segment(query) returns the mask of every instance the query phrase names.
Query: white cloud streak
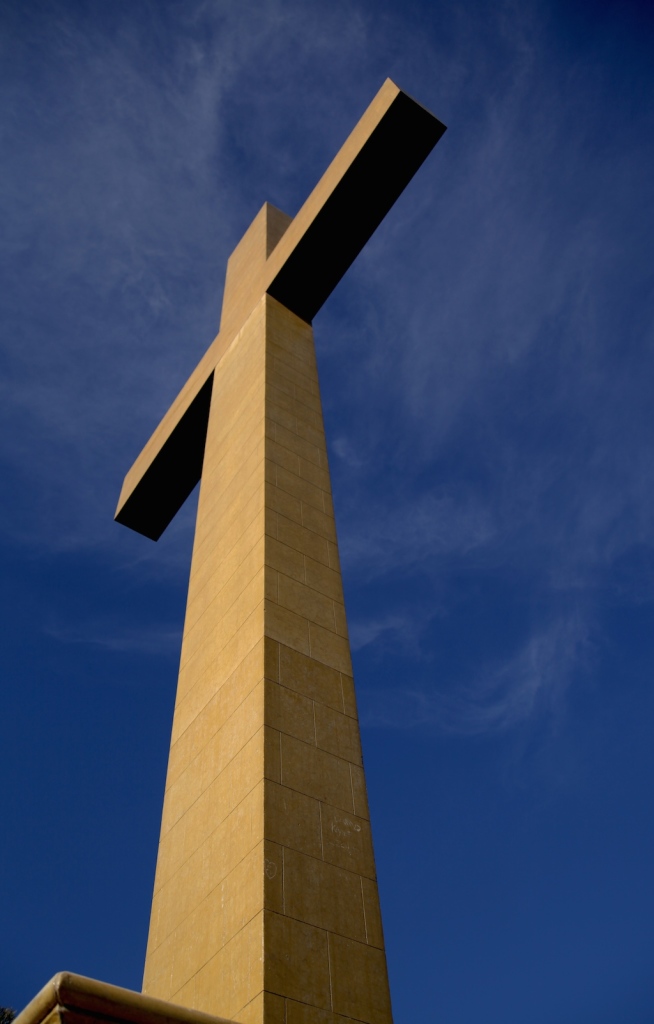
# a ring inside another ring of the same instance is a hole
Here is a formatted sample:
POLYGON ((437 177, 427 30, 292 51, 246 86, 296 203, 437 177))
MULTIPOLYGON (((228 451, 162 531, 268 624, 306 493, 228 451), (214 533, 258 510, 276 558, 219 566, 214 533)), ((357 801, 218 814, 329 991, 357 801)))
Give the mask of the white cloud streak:
POLYGON ((561 712, 568 688, 579 674, 588 668, 593 653, 587 623, 581 616, 575 615, 559 620, 544 631, 535 634, 505 663, 487 668, 476 677, 452 687, 451 682, 436 680, 430 690, 399 686, 392 689, 363 690, 360 698, 362 722, 367 728, 408 729, 462 736, 476 736, 502 733, 521 725, 534 717, 555 716, 561 712))

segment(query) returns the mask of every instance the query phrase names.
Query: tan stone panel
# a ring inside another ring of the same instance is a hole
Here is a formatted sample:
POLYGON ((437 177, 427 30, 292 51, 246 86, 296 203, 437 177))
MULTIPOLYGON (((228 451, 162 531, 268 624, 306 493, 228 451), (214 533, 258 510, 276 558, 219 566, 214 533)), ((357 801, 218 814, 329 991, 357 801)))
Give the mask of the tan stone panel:
POLYGON ((330 491, 331 489, 329 473, 326 467, 317 466, 313 463, 299 456, 299 474, 302 478, 311 482, 325 491, 330 491))
MULTIPOLYGON (((208 693, 203 693, 203 701, 199 707, 203 707, 211 699, 216 688, 216 681, 224 679, 231 675, 244 658, 260 640, 263 629, 263 585, 261 585, 261 603, 253 608, 252 612, 240 622, 236 622, 236 628, 231 635, 225 632, 208 631, 203 643, 195 645, 192 652, 182 649, 182 658, 180 668, 180 676, 188 674, 188 680, 185 684, 177 708, 181 709, 183 701, 190 699, 198 689, 204 690, 206 686, 207 672, 213 671, 212 690, 208 693)), ((249 601, 257 592, 252 584, 246 596, 249 601)))
POLYGON ((233 1019, 235 1014, 254 999, 263 990, 263 966, 261 954, 263 935, 263 910, 232 938, 196 975, 196 992, 197 1008, 205 1012, 233 1019))
POLYGON ((285 1011, 285 1001, 283 997, 263 991, 250 1003, 235 1014, 234 1019, 239 1024, 286 1024, 285 1011))
MULTIPOLYGON (((263 813, 264 785, 263 781, 242 799, 225 819, 214 828, 204 842, 198 843, 195 835, 186 828, 186 821, 182 819, 163 837, 160 843, 155 882, 155 894, 166 888, 165 900, 173 903, 180 899, 179 894, 189 872, 194 872, 198 879, 202 879, 197 890, 197 902, 201 901, 211 890, 240 860, 243 855, 263 840, 263 813)), ((175 926, 173 922, 168 931, 175 926)))
POLYGON ((266 909, 280 913, 284 913, 284 894, 283 890, 284 880, 284 848, 277 844, 266 840, 264 844, 263 879, 264 891, 263 904, 266 909))
POLYGON ((315 730, 316 742, 319 747, 348 761, 358 765, 362 764, 361 753, 361 748, 358 725, 356 720, 330 708, 323 705, 316 705, 315 712, 315 730))
POLYGON ((273 379, 277 380, 282 377, 291 382, 295 388, 319 399, 317 376, 315 369, 292 362, 288 356, 282 357, 273 355, 271 362, 273 379))
POLYGON ((173 795, 174 786, 166 795, 161 830, 162 838, 183 815, 187 816, 186 829, 196 840, 191 839, 192 848, 199 846, 230 811, 263 777, 264 737, 261 728, 238 752, 209 787, 190 803, 182 788, 178 797, 173 795))
MULTIPOLYGON (((264 604, 263 600, 252 612, 231 637, 226 639, 224 635, 211 633, 194 652, 183 660, 180 669, 180 675, 188 673, 188 682, 185 682, 182 698, 177 706, 176 715, 187 701, 194 701, 195 710, 191 717, 209 701, 215 692, 217 682, 229 677, 249 652, 260 641, 263 630, 263 616, 264 604)), ((174 730, 174 739, 186 728, 188 720, 181 729, 174 730)))
POLYGON ((195 569, 191 576, 192 588, 191 603, 195 603, 195 593, 196 589, 199 600, 202 589, 210 582, 214 590, 221 582, 227 580, 236 572, 250 552, 258 547, 262 539, 264 497, 263 488, 259 486, 245 508, 240 509, 240 514, 234 516, 234 521, 226 530, 225 534, 221 540, 216 540, 212 547, 205 547, 204 560, 196 560, 195 569))
POLYGON ((324 510, 327 515, 335 516, 333 502, 331 493, 323 492, 324 510))
POLYGON ((385 957, 381 950, 331 933, 329 939, 333 1007, 334 1011, 367 1024, 392 1024, 392 1018, 385 957))
POLYGON ((314 414, 314 418, 308 417, 306 411, 301 415, 315 423, 322 422, 322 410, 320 398, 316 393, 301 387, 287 378, 285 374, 277 370, 270 370, 267 375, 267 381, 275 390, 275 397, 278 402, 280 393, 288 395, 296 404, 295 408, 302 408, 314 414))
POLYGON ((266 953, 264 960, 264 985, 267 990, 301 1001, 305 1001, 324 1008, 330 1008, 330 984, 327 936, 324 931, 275 913, 264 911, 264 938, 266 953))
MULTIPOLYGON (((181 695, 176 707, 180 709, 193 698, 197 690, 209 689, 209 697, 199 710, 203 717, 201 721, 203 731, 198 735, 212 735, 247 696, 253 688, 263 677, 264 667, 262 638, 258 636, 231 668, 230 672, 226 672, 227 664, 223 658, 212 667, 214 672, 208 671, 197 679, 187 692, 181 695), (210 733, 205 733, 205 728, 211 729, 210 733)), ((193 719, 187 728, 200 729, 201 725, 193 719)), ((173 740, 173 746, 184 733, 176 730, 173 740)), ((262 623, 262 615, 257 622, 262 623)))
POLYGON ((270 331, 271 319, 269 315, 267 319, 268 337, 268 374, 274 378, 280 375, 304 391, 319 398, 319 392, 317 374, 317 365, 296 359, 291 353, 280 351, 278 343, 283 336, 283 331, 270 331))
POLYGON ((233 869, 211 892, 190 919, 191 926, 205 932, 206 959, 197 965, 197 970, 218 950, 228 943, 233 936, 262 910, 264 895, 264 850, 262 842, 245 855, 233 869))
MULTIPOLYGON (((208 895, 214 882, 204 870, 206 850, 204 846, 194 852, 188 860, 184 862, 168 883, 155 891, 153 899, 151 921, 148 947, 149 953, 155 950, 208 895)), ((220 875, 215 881, 220 881, 220 875)))
POLYGON ((202 794, 202 765, 197 757, 187 768, 181 776, 170 786, 165 795, 162 817, 162 836, 196 803, 202 794))
POLYGON ((343 700, 343 708, 344 712, 352 717, 358 717, 358 715, 353 677, 351 674, 341 673, 342 690, 343 700))
MULTIPOLYGON (((253 377, 241 374, 239 379, 234 382, 231 394, 221 389, 214 376, 214 398, 208 428, 208 439, 210 441, 208 470, 226 481, 225 465, 233 465, 233 455, 240 452, 243 457, 253 444, 253 432, 262 436, 263 425, 261 413, 264 407, 266 391, 266 381, 261 373, 253 377)), ((258 352, 253 361, 263 357, 258 352)))
POLYGON ((324 860, 369 878, 376 877, 369 821, 353 814, 347 813, 337 807, 321 805, 322 846, 324 860))
POLYGON ((277 730, 273 729, 266 725, 264 728, 264 772, 265 778, 274 782, 281 783, 281 734, 277 730))
POLYGON ((171 747, 168 772, 167 786, 173 782, 196 755, 219 730, 263 677, 265 668, 264 659, 264 642, 262 637, 251 649, 232 673, 223 681, 215 679, 215 688, 212 696, 200 713, 192 721, 184 732, 174 740, 171 747))
POLYGON ((317 701, 339 710, 343 709, 341 678, 339 672, 282 644, 279 650, 279 680, 283 685, 317 701))
POLYGON ((383 950, 384 942, 379 897, 377 884, 374 880, 361 877, 361 883, 366 924, 366 942, 383 950))
POLYGON ((265 634, 280 643, 306 654, 309 654, 309 623, 307 619, 273 603, 267 602, 265 612, 265 634))
POLYGON ((190 917, 184 920, 177 930, 163 942, 157 951, 157 955, 162 955, 169 947, 172 960, 172 969, 170 985, 170 997, 186 984, 189 978, 195 975, 212 955, 210 951, 210 920, 205 908, 201 907, 196 909, 190 917))
POLYGON ((282 572, 303 583, 305 578, 304 557, 302 553, 291 547, 282 543, 273 537, 266 536, 265 555, 266 565, 282 572))
POLYGON ((301 460, 299 456, 285 447, 270 438, 266 438, 266 458, 292 473, 299 476, 301 475, 299 471, 301 460))
POLYGON ((262 537, 243 557, 240 551, 236 556, 239 560, 235 566, 227 564, 223 572, 216 572, 200 587, 194 586, 193 598, 188 602, 185 623, 185 632, 190 632, 203 615, 210 609, 213 616, 218 608, 228 610, 245 588, 264 567, 264 541, 262 537))
POLYGON ((282 406, 269 399, 266 404, 266 414, 272 422, 276 423, 293 432, 298 433, 297 415, 282 406))
POLYGON ((351 774, 355 813, 360 817, 369 820, 369 811, 365 777, 363 767, 358 767, 352 763, 350 767, 351 774))
POLYGON ((203 791, 217 778, 227 765, 264 724, 264 687, 262 679, 251 691, 218 731, 198 754, 197 760, 201 763, 203 791))
POLYGON ((366 923, 360 877, 356 874, 292 850, 286 850, 284 854, 284 911, 289 916, 324 929, 362 941, 366 941, 366 923))
POLYGON ((191 573, 191 582, 189 586, 201 588, 206 583, 207 579, 225 571, 225 562, 230 563, 233 550, 247 553, 256 547, 262 536, 262 519, 260 510, 255 506, 254 518, 249 519, 242 513, 240 517, 241 532, 235 537, 233 547, 229 553, 225 555, 224 548, 220 548, 216 545, 206 550, 203 559, 197 558, 191 573))
POLYGON ((243 450, 233 455, 233 473, 228 477, 219 471, 219 467, 203 477, 197 515, 196 526, 203 526, 214 534, 213 524, 219 516, 221 521, 220 534, 225 534, 238 515, 243 513, 256 489, 262 485, 261 465, 265 454, 265 441, 259 411, 257 429, 252 436, 252 442, 247 450, 243 450))
MULTIPOLYGON (((239 628, 259 605, 264 598, 264 572, 262 567, 245 585, 228 607, 222 610, 219 601, 215 616, 209 613, 208 608, 189 630, 185 631, 183 646, 183 662, 190 660, 200 645, 204 645, 206 636, 210 634, 213 643, 222 641, 222 647, 235 635, 239 628)), ((234 589, 239 588, 237 583, 234 589)))
POLYGON ((340 573, 331 569, 326 565, 305 556, 305 572, 307 585, 338 602, 343 603, 343 595, 342 582, 340 573))
POLYGON ((326 454, 326 441, 324 428, 313 423, 309 423, 301 419, 296 418, 295 426, 291 427, 285 423, 281 424, 320 450, 323 455, 326 454))
MULTIPOLYGON (((293 395, 299 402, 318 413, 322 416, 322 408, 320 396, 317 392, 311 388, 302 387, 299 383, 293 383, 293 395)), ((277 380, 282 374, 276 374, 277 380)))
POLYGON ((143 986, 143 992, 164 999, 170 999, 173 991, 173 984, 174 948, 168 943, 161 943, 158 948, 152 951, 148 950, 144 973, 143 986))
POLYGON ((286 847, 298 850, 314 857, 320 857, 322 849, 320 807, 318 801, 286 787, 268 782, 265 788, 265 804, 264 817, 266 839, 286 847))
POLYGON ((278 522, 277 539, 281 542, 324 564, 329 565, 329 543, 326 539, 278 514, 278 522))
POLYGON ((280 645, 275 641, 267 637, 263 637, 264 653, 264 675, 266 679, 275 682, 279 682, 279 667, 280 645))
MULTIPOLYGON (((291 398, 295 398, 295 385, 282 374, 272 369, 268 369, 266 375, 266 381, 268 386, 274 388, 277 396, 276 400, 279 401, 279 394, 286 394, 291 398)), ((315 396, 309 396, 311 401, 311 408, 316 408, 315 396)))
MULTIPOLYGON (((256 328, 257 333, 251 335, 249 350, 242 353, 243 358, 239 361, 234 358, 229 365, 219 366, 214 373, 213 398, 208 430, 212 443, 210 457, 214 465, 229 453, 229 424, 234 426, 234 446, 241 444, 248 435, 253 422, 252 411, 263 406, 266 382, 264 373, 259 370, 248 373, 248 360, 252 371, 252 366, 262 362, 264 349, 263 326, 260 322, 256 328)), ((232 354, 238 354, 236 348, 232 354)), ((245 343, 243 338, 239 344, 245 343)))
POLYGON ((244 517, 248 516, 247 522, 252 520, 254 514, 250 511, 254 495, 263 487, 265 472, 265 443, 256 447, 242 467, 242 473, 229 487, 216 490, 204 503, 200 494, 199 510, 203 515, 203 527, 199 535, 206 547, 206 552, 213 550, 213 545, 209 541, 222 543, 222 551, 228 551, 239 533, 234 533, 235 526, 240 523, 242 529, 244 525, 244 517))
POLYGON ((267 482, 266 486, 265 501, 266 506, 273 511, 280 513, 289 519, 301 525, 302 523, 302 504, 300 499, 292 495, 273 484, 267 482))
POLYGON ((353 812, 353 804, 349 765, 344 761, 328 753, 285 734, 281 734, 282 762, 282 773, 281 780, 284 785, 319 800, 341 808, 346 812, 353 812))
POLYGON ((228 508, 231 498, 251 475, 252 468, 256 463, 255 454, 265 439, 265 434, 263 413, 265 391, 260 387, 252 394, 256 405, 248 410, 247 420, 243 419, 243 434, 234 424, 235 436, 230 432, 225 440, 217 448, 213 438, 209 437, 207 441, 212 445, 205 468, 207 474, 202 477, 201 489, 205 504, 222 513, 228 508))
POLYGON ((231 458, 235 452, 243 452, 244 447, 252 444, 253 431, 261 429, 261 413, 265 398, 265 380, 263 374, 258 374, 249 379, 243 375, 232 388, 231 395, 220 388, 220 383, 214 375, 214 392, 216 399, 215 415, 211 416, 210 431, 211 447, 210 451, 211 469, 215 472, 222 466, 223 460, 231 458))
POLYGON ((279 575, 278 571, 269 567, 266 567, 265 576, 265 597, 266 601, 271 601, 275 603, 279 603, 278 599, 279 585, 279 575))
POLYGON ((329 557, 329 564, 331 568, 340 573, 341 570, 340 565, 340 559, 337 544, 328 541, 329 557))
POLYGON ((341 636, 348 639, 348 632, 346 614, 344 604, 335 601, 334 606, 334 614, 336 625, 336 632, 341 636))
POLYGON ((279 513, 267 508, 266 508, 264 525, 266 538, 271 537, 269 538, 278 539, 278 531, 279 513))
POLYGON ((286 1020, 285 1024, 351 1024, 351 1018, 346 1018, 328 1011, 303 1003, 287 1000, 286 1003, 286 1020))
POLYGON ((333 601, 318 592, 287 576, 280 573, 278 579, 278 590, 276 600, 282 606, 299 615, 332 631, 336 630, 333 601))
POLYGON ((346 637, 342 637, 310 621, 309 626, 311 657, 344 673, 351 674, 352 670, 349 643, 346 637))
POLYGON ((224 531, 211 528, 212 520, 221 514, 221 507, 232 514, 225 524, 227 527, 233 523, 238 513, 238 503, 246 500, 241 494, 243 484, 250 480, 255 472, 260 472, 266 450, 266 440, 262 437, 249 454, 238 466, 238 473, 234 473, 228 480, 218 476, 214 481, 207 475, 207 489, 213 481, 216 485, 211 489, 211 496, 215 505, 219 506, 218 511, 208 502, 203 502, 202 485, 198 513, 197 525, 200 530, 200 538, 204 537, 202 527, 208 528, 210 536, 217 534, 217 540, 222 541, 224 537, 229 537, 228 528, 224 531))
MULTIPOLYGON (((211 892, 243 858, 247 853, 263 841, 263 783, 260 783, 213 831, 211 835, 201 846, 193 850, 188 858, 166 880, 164 870, 158 869, 158 877, 165 880, 161 888, 156 888, 156 899, 161 907, 158 937, 150 936, 150 945, 153 950, 183 919, 193 906, 200 904, 211 892), (193 901, 189 903, 180 897, 189 878, 193 881, 193 901)), ((164 844, 160 860, 164 866, 175 867, 174 861, 166 856, 167 850, 164 844)))
POLYGON ((198 681, 189 691, 188 698, 195 697, 200 707, 204 707, 215 691, 217 682, 230 676, 254 646, 260 641, 263 631, 263 618, 264 604, 263 600, 228 642, 223 645, 223 637, 209 637, 205 643, 191 659, 183 667, 185 671, 196 672, 198 681))
POLYGON ((285 383, 283 387, 276 384, 267 377, 266 384, 266 398, 268 402, 274 402, 275 406, 285 409, 296 416, 298 421, 312 426, 319 430, 323 429, 322 411, 313 398, 310 407, 294 396, 292 386, 285 383))
POLYGON ((268 343, 267 350, 270 355, 283 361, 288 361, 290 365, 310 376, 317 380, 317 364, 311 329, 304 335, 284 329, 275 329, 269 313, 267 317, 268 335, 268 343))
POLYGON ((204 849, 203 873, 218 882, 239 863, 241 858, 263 840, 264 834, 264 790, 265 784, 262 780, 231 812, 211 834, 204 849))
POLYGON ((311 700, 295 691, 267 679, 265 686, 265 719, 268 724, 279 731, 284 732, 308 743, 315 744, 314 704, 311 700))
POLYGON ((276 475, 276 486, 293 496, 299 498, 304 503, 311 504, 319 510, 324 510, 324 492, 318 487, 304 479, 278 465, 276 475))
POLYGON ((323 466, 324 453, 324 449, 313 444, 300 436, 295 432, 287 429, 279 424, 274 424, 275 428, 275 441, 281 446, 295 454, 319 466, 323 466))
MULTIPOLYGON (((214 574, 203 587, 196 601, 189 602, 188 621, 185 625, 182 659, 182 665, 193 656, 196 638, 193 633, 197 630, 209 631, 214 642, 224 634, 219 631, 221 621, 243 596, 247 588, 251 586, 258 575, 263 573, 263 567, 265 563, 265 545, 260 538, 252 549, 246 552, 235 548, 225 561, 225 575, 214 574), (215 630, 211 628, 211 623, 215 624, 215 630)), ((264 580, 261 574, 258 591, 262 600, 264 591, 264 580)))
POLYGON ((259 320, 248 337, 242 335, 229 354, 216 368, 213 379, 212 402, 208 426, 208 434, 212 442, 209 454, 214 466, 228 452, 229 423, 233 424, 236 429, 234 444, 241 444, 249 431, 246 425, 251 418, 252 409, 262 405, 266 382, 265 374, 256 366, 263 361, 265 344, 263 322, 259 320), (248 361, 251 371, 248 375, 248 361))
POLYGON ((315 365, 316 361, 312 327, 305 323, 303 328, 299 329, 297 324, 291 325, 287 323, 281 325, 271 313, 271 308, 267 306, 266 315, 269 343, 277 354, 288 353, 306 365, 315 365))
POLYGON ((310 390, 317 380, 317 366, 315 355, 311 352, 312 344, 296 335, 294 340, 300 345, 295 352, 290 350, 283 342, 291 337, 285 325, 274 324, 274 320, 268 309, 266 320, 266 340, 267 372, 277 372, 286 375, 288 379, 295 382, 292 374, 296 374, 301 385, 310 390))
POLYGON ((332 517, 310 505, 303 503, 302 508, 302 522, 305 527, 330 541, 335 541, 336 537, 335 521, 332 517))

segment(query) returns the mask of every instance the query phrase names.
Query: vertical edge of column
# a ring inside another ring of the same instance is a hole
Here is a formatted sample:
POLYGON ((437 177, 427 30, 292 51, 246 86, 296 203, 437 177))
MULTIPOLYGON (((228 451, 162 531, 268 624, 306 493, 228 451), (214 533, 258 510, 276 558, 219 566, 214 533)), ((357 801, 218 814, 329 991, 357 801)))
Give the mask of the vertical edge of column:
POLYGON ((268 1002, 262 1023, 248 1018, 245 1024, 392 1024, 392 1014, 339 560, 313 334, 310 326, 270 296, 266 298, 266 454, 265 551, 266 577, 264 614, 265 654, 265 722, 272 741, 266 751, 264 829, 269 851, 264 882, 264 987, 268 1002))

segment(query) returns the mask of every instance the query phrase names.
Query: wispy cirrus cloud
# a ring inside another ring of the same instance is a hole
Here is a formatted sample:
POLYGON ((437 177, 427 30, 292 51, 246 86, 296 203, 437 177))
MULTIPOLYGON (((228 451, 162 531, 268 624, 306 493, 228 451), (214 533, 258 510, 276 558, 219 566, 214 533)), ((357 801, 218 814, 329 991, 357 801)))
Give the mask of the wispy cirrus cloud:
POLYGON ((532 634, 524 645, 508 660, 498 665, 483 667, 474 678, 458 681, 454 687, 449 680, 436 680, 429 689, 397 686, 392 689, 363 689, 360 698, 362 722, 367 728, 408 729, 464 736, 486 735, 504 732, 526 722, 536 715, 550 717, 561 713, 568 689, 576 675, 587 670, 592 659, 592 645, 588 623, 583 616, 573 615, 558 620, 544 631, 532 634))
POLYGON ((169 657, 180 649, 182 632, 180 628, 166 625, 146 627, 139 625, 127 630, 124 624, 108 621, 92 620, 74 625, 51 623, 43 630, 47 636, 63 644, 85 645, 114 653, 130 652, 139 654, 169 657))

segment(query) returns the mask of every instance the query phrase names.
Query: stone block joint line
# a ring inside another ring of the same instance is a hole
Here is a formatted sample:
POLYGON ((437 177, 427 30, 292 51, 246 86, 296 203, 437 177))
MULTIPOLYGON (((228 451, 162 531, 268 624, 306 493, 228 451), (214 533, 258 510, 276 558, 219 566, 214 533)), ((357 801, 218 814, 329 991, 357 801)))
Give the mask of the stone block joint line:
MULTIPOLYGON (((142 997, 249 1024, 391 1024, 392 1016, 312 327, 311 320, 446 129, 432 114, 387 80, 294 219, 265 203, 228 260, 220 331, 125 478, 115 520, 156 541, 199 480, 200 492, 142 997)), ((98 984, 79 980, 76 992, 98 984)))

